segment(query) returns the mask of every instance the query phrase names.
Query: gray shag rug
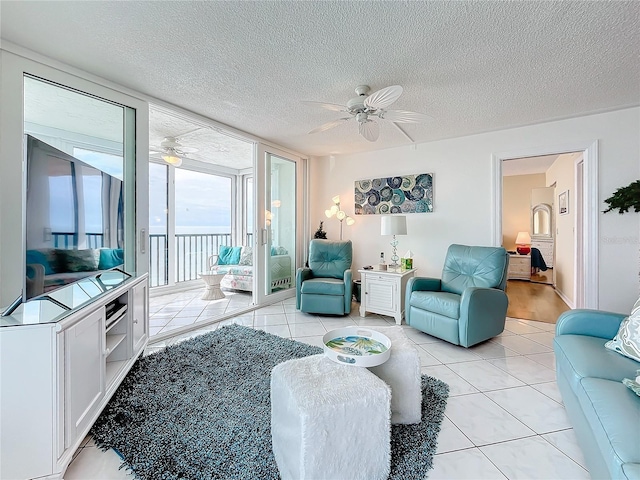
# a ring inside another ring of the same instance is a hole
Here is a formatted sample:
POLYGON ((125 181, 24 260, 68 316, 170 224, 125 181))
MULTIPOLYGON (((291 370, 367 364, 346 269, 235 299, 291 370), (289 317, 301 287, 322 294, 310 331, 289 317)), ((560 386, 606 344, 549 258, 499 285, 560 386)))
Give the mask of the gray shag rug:
MULTIPOLYGON (((98 419, 90 432, 99 448, 114 448, 124 460, 122 467, 131 470, 139 479, 278 479, 279 475, 271 447, 270 420, 270 374, 273 367, 283 361, 321 353, 320 348, 286 339, 238 325, 229 325, 210 333, 177 344, 138 360, 98 419)), ((391 446, 392 455, 390 480, 424 479, 431 465, 448 395, 448 385, 442 381, 422 375, 422 423, 414 425, 392 425, 391 446)))

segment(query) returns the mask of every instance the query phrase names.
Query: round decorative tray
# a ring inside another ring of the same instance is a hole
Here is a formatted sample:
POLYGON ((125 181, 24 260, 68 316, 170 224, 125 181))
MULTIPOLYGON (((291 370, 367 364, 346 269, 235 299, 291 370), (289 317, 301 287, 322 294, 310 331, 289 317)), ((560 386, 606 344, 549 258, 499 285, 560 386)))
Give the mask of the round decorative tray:
POLYGON ((352 366, 367 367, 371 367, 379 365, 387 361, 390 355, 391 343, 390 339, 381 333, 367 328, 359 327, 345 327, 330 331, 323 336, 323 343, 325 356, 338 363, 352 366))

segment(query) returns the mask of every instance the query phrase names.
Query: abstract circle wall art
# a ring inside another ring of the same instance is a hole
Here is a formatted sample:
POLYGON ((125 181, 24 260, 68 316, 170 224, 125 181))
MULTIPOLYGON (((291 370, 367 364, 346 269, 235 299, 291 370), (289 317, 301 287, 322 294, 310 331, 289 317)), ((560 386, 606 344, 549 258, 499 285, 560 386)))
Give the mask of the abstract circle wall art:
POLYGON ((355 181, 355 215, 384 214, 428 213, 433 211, 433 173, 427 173, 417 174, 355 181))

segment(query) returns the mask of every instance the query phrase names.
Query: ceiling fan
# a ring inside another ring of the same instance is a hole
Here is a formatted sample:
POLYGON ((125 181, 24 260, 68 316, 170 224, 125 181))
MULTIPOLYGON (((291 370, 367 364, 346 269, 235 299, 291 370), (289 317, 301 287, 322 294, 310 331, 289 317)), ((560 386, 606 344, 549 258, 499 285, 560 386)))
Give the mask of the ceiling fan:
POLYGON ((152 147, 149 153, 158 155, 169 164, 177 167, 181 165, 183 160, 188 154, 198 152, 197 148, 183 146, 176 137, 165 137, 158 147, 152 147))
POLYGON ((408 134, 397 124, 402 123, 421 123, 430 119, 429 115, 403 110, 387 110, 387 108, 399 98, 403 91, 402 86, 396 85, 383 88, 369 95, 370 87, 366 85, 358 85, 355 90, 358 96, 349 100, 346 105, 309 101, 303 101, 304 104, 320 107, 331 111, 344 112, 350 115, 324 124, 310 131, 309 134, 325 131, 335 127, 353 118, 357 120, 359 127, 359 132, 367 141, 375 142, 379 136, 379 124, 374 119, 392 122, 396 127, 412 141, 408 134))

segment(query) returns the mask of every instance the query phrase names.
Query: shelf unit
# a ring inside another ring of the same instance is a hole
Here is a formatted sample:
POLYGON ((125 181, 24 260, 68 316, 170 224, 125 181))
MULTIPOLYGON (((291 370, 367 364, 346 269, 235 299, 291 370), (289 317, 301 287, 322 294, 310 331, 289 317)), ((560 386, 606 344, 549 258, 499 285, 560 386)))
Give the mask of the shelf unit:
POLYGON ((58 318, 42 318, 40 322, 29 323, 16 318, 16 324, 0 327, 0 364, 12 368, 3 368, 0 383, 3 394, 0 413, 2 420, 0 438, 3 448, 0 452, 0 478, 33 478, 62 479, 74 453, 109 400, 144 349, 148 341, 148 276, 144 275, 123 280, 119 285, 106 285, 102 293, 58 318))
POLYGON ((105 348, 104 352, 106 364, 105 367, 105 373, 107 384, 111 381, 125 364, 130 355, 128 344, 124 341, 128 338, 129 323, 127 322, 128 316, 129 292, 125 292, 119 297, 106 304, 105 309, 106 314, 105 331, 105 348))

